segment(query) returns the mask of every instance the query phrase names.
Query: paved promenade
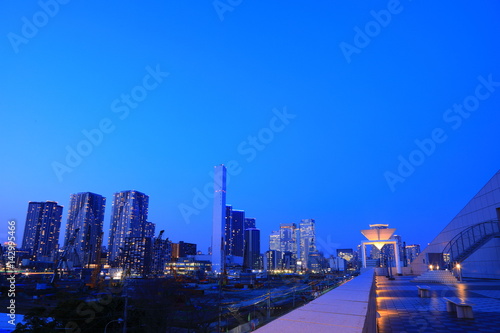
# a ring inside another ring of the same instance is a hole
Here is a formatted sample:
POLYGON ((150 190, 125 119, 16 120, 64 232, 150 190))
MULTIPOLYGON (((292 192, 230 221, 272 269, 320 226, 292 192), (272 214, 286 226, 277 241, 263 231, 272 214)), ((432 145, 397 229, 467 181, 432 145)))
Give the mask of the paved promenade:
POLYGON ((376 323, 375 320, 376 312, 374 282, 374 273, 372 268, 359 276, 315 299, 309 303, 280 317, 257 330, 258 333, 302 333, 306 332, 321 333, 361 333, 364 329, 368 332, 374 332, 376 323))
POLYGON ((435 284, 425 284, 431 286, 431 298, 418 298, 416 283, 409 281, 415 277, 407 276, 396 276, 394 280, 390 281, 384 276, 377 276, 377 310, 380 316, 377 320, 379 333, 386 333, 391 332, 396 333, 439 332, 479 332, 483 333, 490 332, 500 332, 500 281, 493 281, 467 280, 463 283, 451 285, 435 284), (458 319, 455 314, 447 312, 444 297, 454 297, 465 298, 467 302, 475 304, 473 307, 474 319, 458 319))

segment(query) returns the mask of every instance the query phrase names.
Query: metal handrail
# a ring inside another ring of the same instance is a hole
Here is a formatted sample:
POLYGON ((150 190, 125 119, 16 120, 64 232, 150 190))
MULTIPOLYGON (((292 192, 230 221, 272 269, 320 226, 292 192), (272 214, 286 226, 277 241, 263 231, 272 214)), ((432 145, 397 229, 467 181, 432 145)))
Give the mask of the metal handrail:
POLYGON ((450 240, 450 241, 445 247, 442 253, 446 262, 450 263, 456 261, 461 256, 469 251, 474 249, 475 247, 483 242, 488 238, 500 233, 500 225, 498 220, 490 220, 473 225, 463 230, 450 240))

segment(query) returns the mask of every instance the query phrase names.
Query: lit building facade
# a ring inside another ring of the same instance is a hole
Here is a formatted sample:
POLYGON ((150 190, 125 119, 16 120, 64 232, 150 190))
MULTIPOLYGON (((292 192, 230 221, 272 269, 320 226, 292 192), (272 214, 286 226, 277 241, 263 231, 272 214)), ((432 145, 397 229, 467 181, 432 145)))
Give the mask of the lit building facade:
POLYGON ((225 229, 225 256, 232 256, 243 257, 244 247, 244 236, 245 216, 245 212, 242 210, 238 210, 234 209, 229 205, 226 206, 225 229))
POLYGON ((311 251, 314 252, 317 250, 315 245, 316 241, 315 230, 315 219, 305 219, 300 222, 299 227, 298 236, 299 234, 299 240, 298 244, 299 248, 299 258, 302 262, 303 267, 310 268, 309 258, 309 254, 311 251))
POLYGON ((172 261, 172 243, 168 239, 162 240, 164 239, 155 238, 154 240, 152 257, 151 272, 154 275, 164 275, 165 265, 172 261))
POLYGON ((420 245, 416 244, 411 244, 413 245, 407 245, 405 246, 406 260, 406 265, 410 265, 420 253, 420 245))
POLYGON ((52 201, 45 202, 29 202, 22 245, 22 248, 29 251, 32 260, 39 261, 54 261, 58 250, 59 237, 62 215, 63 207, 52 201))
POLYGON ((289 251, 297 259, 297 237, 298 231, 297 227, 295 223, 281 223, 280 226, 280 251, 284 253, 289 251))
POLYGON ((145 228, 144 237, 151 237, 151 238, 155 237, 155 227, 156 227, 155 223, 150 222, 146 222, 145 224, 145 228))
POLYGON ((193 243, 188 243, 181 241, 178 243, 174 243, 172 244, 173 252, 173 259, 175 260, 179 258, 186 257, 189 255, 196 255, 197 253, 197 245, 193 243))
POLYGON ((269 237, 269 250, 276 251, 281 251, 281 245, 280 236, 280 232, 278 231, 272 231, 269 237))
POLYGON ((297 267, 297 265, 296 254, 289 251, 285 252, 283 252, 282 263, 282 269, 288 271, 296 271, 297 267))
POLYGON ((116 267, 119 262, 119 258, 124 247, 126 238, 129 237, 135 238, 140 237, 146 237, 147 232, 147 224, 149 200, 149 196, 138 191, 133 190, 115 193, 114 197, 109 236, 108 247, 109 264, 116 267))
POLYGON ((266 252, 266 269, 269 271, 281 270, 283 267, 283 262, 282 258, 283 256, 281 252, 276 250, 270 250, 266 252))
POLYGON ((224 272, 225 258, 225 246, 226 242, 225 238, 226 202, 226 168, 223 164, 215 167, 214 174, 214 193, 213 206, 212 229, 212 271, 217 274, 224 272))
POLYGON ((76 229, 80 229, 76 234, 74 246, 77 254, 71 253, 69 259, 75 264, 79 264, 83 267, 94 264, 98 264, 100 260, 99 250, 99 246, 102 246, 102 237, 106 198, 98 194, 87 192, 72 194, 70 197, 70 203, 66 227, 64 246, 67 247, 70 240, 73 236, 76 229))
POLYGON ((337 249, 337 257, 343 262, 339 263, 339 268, 344 268, 340 270, 342 270, 349 269, 347 268, 352 268, 352 261, 354 257, 354 253, 353 249, 337 249))
POLYGON ((131 275, 139 276, 143 277, 151 273, 153 255, 152 250, 153 249, 152 242, 152 237, 126 237, 124 243, 122 260, 124 260, 122 264, 125 270, 126 271, 130 271, 131 275))

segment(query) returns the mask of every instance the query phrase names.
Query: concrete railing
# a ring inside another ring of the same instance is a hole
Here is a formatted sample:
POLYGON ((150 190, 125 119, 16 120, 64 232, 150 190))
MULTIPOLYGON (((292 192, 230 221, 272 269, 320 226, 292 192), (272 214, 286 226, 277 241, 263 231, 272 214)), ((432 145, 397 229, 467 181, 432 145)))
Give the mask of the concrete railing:
POLYGON ((369 333, 376 332, 376 297, 375 276, 373 268, 364 272, 359 276, 331 291, 319 297, 305 305, 279 318, 256 330, 259 333, 283 332, 290 333, 313 332, 326 332, 369 333))

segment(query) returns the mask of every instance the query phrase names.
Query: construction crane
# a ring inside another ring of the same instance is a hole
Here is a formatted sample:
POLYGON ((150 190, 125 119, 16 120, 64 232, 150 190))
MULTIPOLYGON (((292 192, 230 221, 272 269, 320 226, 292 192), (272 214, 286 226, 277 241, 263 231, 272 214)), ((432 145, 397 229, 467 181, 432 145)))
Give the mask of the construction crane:
POLYGON ((163 233, 164 233, 164 230, 161 230, 159 233, 159 234, 155 241, 155 246, 159 245, 161 241, 163 233))
POLYGON ((92 272, 90 284, 89 283, 90 288, 95 289, 98 285, 98 281, 99 275, 101 271, 101 257, 103 232, 101 232, 99 237, 98 238, 96 246, 97 246, 95 267, 92 272))
POLYGON ((78 228, 76 229, 75 229, 70 239, 61 256, 56 262, 54 272, 51 280, 51 284, 54 284, 60 276, 61 272, 64 268, 64 265, 67 270, 69 270, 70 269, 67 262, 69 254, 73 251, 76 255, 76 258, 79 258, 78 254, 74 245, 76 238, 80 229, 78 228))

